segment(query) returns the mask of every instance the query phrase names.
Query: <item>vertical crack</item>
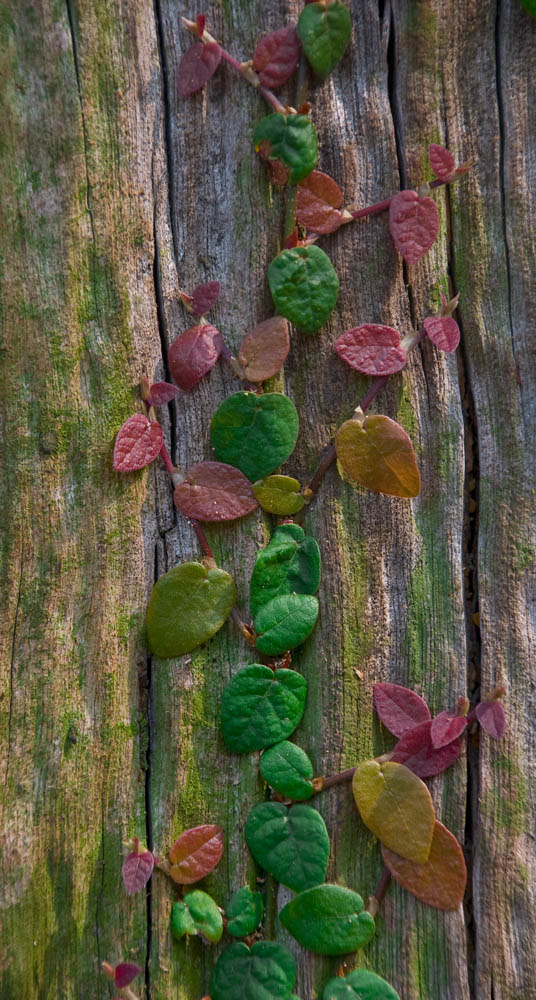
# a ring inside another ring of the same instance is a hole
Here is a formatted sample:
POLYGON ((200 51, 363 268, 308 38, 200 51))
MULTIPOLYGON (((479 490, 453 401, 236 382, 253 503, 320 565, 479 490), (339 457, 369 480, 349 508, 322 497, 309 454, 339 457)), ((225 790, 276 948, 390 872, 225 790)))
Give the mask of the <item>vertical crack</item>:
POLYGON ((497 0, 495 24, 495 50, 496 84, 498 126, 499 150, 499 189, 501 209, 501 213, 507 282, 507 290, 508 312, 510 332, 513 348, 514 342, 512 295, 511 268, 510 250, 507 226, 505 184, 504 175, 505 153, 505 122, 504 105, 502 93, 502 76, 500 54, 500 40, 501 0, 497 0))
POLYGON ((159 57, 161 70, 164 120, 164 131, 168 181, 168 191, 173 245, 175 260, 178 268, 179 258, 177 240, 175 201, 175 185, 174 180, 175 176, 172 152, 172 117, 168 78, 169 73, 168 68, 164 31, 160 0, 154 0, 154 12, 158 43, 159 57))
POLYGON ((20 568, 16 603, 11 647, 10 662, 10 680, 9 697, 8 718, 7 751, 6 765, 4 782, 7 783, 8 777, 11 754, 12 724, 14 702, 15 658, 18 620, 21 600, 24 552, 23 547, 21 542, 20 559, 20 568))
MULTIPOLYGON (((146 671, 144 679, 144 688, 142 700, 145 717, 147 721, 145 759, 145 784, 144 788, 145 802, 146 836, 146 843, 149 850, 153 852, 154 846, 152 805, 152 757, 154 738, 154 695, 152 665, 152 658, 150 654, 146 657, 146 671)), ((147 884, 146 891, 146 922, 147 926, 145 966, 144 970, 145 992, 146 1000, 150 1000, 151 992, 151 961, 153 929, 152 896, 152 877, 147 884)), ((157 581, 159 575, 158 554, 158 547, 155 547, 154 560, 153 583, 157 581)))
MULTIPOLYGON (((166 380, 171 383, 171 378, 168 361, 167 338, 164 303, 161 276, 161 260, 158 235, 157 220, 157 202, 154 172, 154 157, 153 155, 152 170, 153 212, 153 242, 154 246, 153 265, 153 279, 158 329, 160 340, 162 358, 166 380)), ((168 411, 170 423, 170 450, 172 461, 176 462, 177 429, 175 405, 172 400, 168 405, 168 411)))

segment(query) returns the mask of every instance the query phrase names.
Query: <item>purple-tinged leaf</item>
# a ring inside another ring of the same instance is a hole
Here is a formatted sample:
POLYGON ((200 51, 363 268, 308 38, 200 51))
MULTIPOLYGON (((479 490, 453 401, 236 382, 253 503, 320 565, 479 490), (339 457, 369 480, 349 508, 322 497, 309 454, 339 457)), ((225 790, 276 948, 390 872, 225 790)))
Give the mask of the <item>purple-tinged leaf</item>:
POLYGON ((150 851, 146 850, 142 851, 134 850, 127 855, 123 863, 122 872, 122 876, 125 889, 128 894, 132 894, 143 888, 147 883, 152 874, 154 863, 154 856, 150 851))
POLYGON ((366 374, 380 376, 393 374, 401 370, 406 365, 406 353, 400 346, 400 336, 397 330, 391 327, 375 324, 365 324, 358 327, 347 330, 334 342, 334 348, 339 355, 349 366, 366 374))
POLYGON ((297 188, 296 221, 311 231, 321 234, 328 234, 339 228, 343 221, 343 214, 340 210, 343 198, 342 193, 337 183, 328 175, 320 171, 313 170, 310 174, 301 181, 297 188))
POLYGON ((438 750, 434 749, 430 734, 432 722, 428 720, 409 730, 400 738, 393 751, 391 761, 404 764, 420 778, 426 778, 440 773, 452 764, 457 758, 461 751, 461 741, 457 739, 438 750))
POLYGON ((137 413, 130 417, 123 425, 118 432, 115 443, 113 457, 113 468, 117 471, 126 472, 140 469, 151 463, 157 456, 161 449, 163 441, 162 429, 159 423, 155 421, 149 421, 145 415, 137 413))
POLYGON ((208 875, 221 859, 224 845, 224 836, 223 831, 219 826, 211 825, 204 825, 188 830, 182 833, 169 852, 169 859, 172 865, 170 874, 174 881, 180 884, 193 884, 208 875))
POLYGON ((430 144, 429 149, 429 156, 430 164, 434 173, 438 179, 444 182, 448 182, 452 178, 456 171, 456 166, 454 157, 447 149, 440 145, 434 144, 430 144))
POLYGON ((192 306, 195 314, 199 316, 205 315, 215 304, 219 297, 221 287, 219 281, 214 281, 198 285, 194 290, 191 297, 192 306))
POLYGON ((142 971, 141 967, 134 963, 124 962, 118 964, 115 968, 115 973, 114 978, 116 986, 121 989, 127 987, 142 971))
POLYGON ((439 214, 434 201, 429 196, 421 196, 416 190, 404 190, 391 199, 389 214, 389 228, 396 247, 409 265, 416 264, 433 245, 439 229, 439 214))
POLYGON ((424 324, 425 333, 437 348, 448 353, 455 351, 460 341, 460 332, 459 327, 455 320, 450 316, 435 316, 425 319, 424 324))
POLYGON ((179 97, 187 97, 202 89, 215 72, 221 60, 221 48, 217 43, 213 42, 205 44, 199 41, 190 47, 183 55, 179 65, 177 78, 179 97))
POLYGON ((168 360, 171 373, 178 385, 184 390, 188 390, 194 387, 214 366, 222 350, 222 340, 220 332, 213 326, 209 324, 199 324, 185 331, 172 344, 169 351, 168 360))
POLYGON ((443 748, 462 735, 467 725, 467 716, 457 715, 448 711, 443 711, 433 718, 430 731, 430 736, 433 747, 437 750, 443 748))
POLYGON ((252 382, 261 382, 275 375, 283 365, 290 350, 290 341, 287 320, 281 316, 274 316, 258 324, 247 334, 242 342, 238 356, 240 364, 243 369, 245 378, 252 382))
POLYGON ((494 739, 501 739, 504 735, 506 724, 505 714, 502 706, 498 700, 491 701, 483 701, 478 704, 475 709, 476 716, 482 728, 494 739))
POLYGON ((258 43, 253 56, 253 66, 259 77, 261 85, 275 90, 286 82, 295 70, 299 62, 300 48, 297 32, 294 27, 283 27, 269 34, 258 43))
POLYGON ((426 703, 419 695, 406 687, 391 683, 376 683, 373 687, 373 698, 375 710, 384 726, 392 733, 399 738, 419 724, 430 721, 430 712, 426 703))
POLYGON ((157 406, 161 406, 165 405, 175 398, 179 391, 177 387, 169 383, 163 381, 161 382, 153 383, 150 388, 146 401, 150 405, 157 406))
POLYGON ((251 484, 241 471, 227 464, 213 461, 205 461, 191 467, 188 471, 185 480, 175 488, 173 497, 176 506, 185 516, 203 521, 227 521, 242 517, 248 514, 258 506, 251 484))

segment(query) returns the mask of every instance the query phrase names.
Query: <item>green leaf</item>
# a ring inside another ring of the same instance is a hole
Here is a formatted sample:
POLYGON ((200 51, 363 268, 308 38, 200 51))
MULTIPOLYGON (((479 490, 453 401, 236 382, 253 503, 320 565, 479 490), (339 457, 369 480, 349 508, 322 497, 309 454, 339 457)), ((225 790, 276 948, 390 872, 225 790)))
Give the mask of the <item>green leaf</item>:
POLYGON ((256 861, 280 882, 297 892, 319 885, 325 879, 330 849, 329 838, 325 824, 319 812, 309 805, 295 805, 289 809, 284 804, 273 802, 263 802, 253 808, 248 817, 245 828, 245 834, 248 845, 256 861))
POLYGON ((288 1000, 295 982, 296 974, 296 966, 295 959, 288 950, 276 942, 270 941, 255 942, 250 950, 244 942, 235 942, 223 951, 216 964, 210 984, 210 993, 212 1000, 288 1000))
POLYGON ((309 332, 314 332, 326 322, 336 304, 339 287, 338 277, 328 256, 316 245, 286 249, 272 261, 268 270, 269 287, 275 304, 278 311, 300 329, 309 332))
POLYGON ((304 499, 300 492, 300 486, 299 481, 291 477, 282 475, 272 475, 253 484, 253 492, 258 502, 265 511, 281 516, 296 514, 304 505, 304 499))
POLYGON ((265 781, 278 793, 294 800, 304 800, 310 798, 314 792, 312 781, 313 775, 313 766, 308 756, 301 748, 290 742, 284 741, 263 752, 260 762, 260 772, 265 781))
POLYGON ((207 569, 203 564, 196 562, 187 562, 171 569, 158 580, 153 589, 147 611, 147 636, 150 649, 157 657, 166 658, 183 655, 206 641, 220 629, 229 615, 236 600, 235 584, 229 574, 219 568, 207 569))
POLYGON ((302 946, 320 954, 335 955, 346 954, 364 946, 374 934, 375 926, 372 916, 364 910, 364 905, 361 896, 351 890, 335 885, 328 884, 309 889, 293 898, 281 911, 280 919, 283 926, 302 946))
POLYGON ((253 933, 259 925, 263 918, 264 908, 261 894, 253 891, 246 885, 234 893, 226 909, 227 924, 226 928, 229 933, 235 937, 242 937, 253 933))
POLYGON ((304 677, 295 671, 286 669, 272 670, 268 667, 258 664, 253 664, 239 670, 223 691, 221 711, 221 723, 225 743, 232 750, 239 753, 247 753, 270 746, 281 741, 291 734, 301 720, 305 705, 307 685, 304 677))
POLYGON ((195 890, 185 894, 184 899, 172 905, 170 926, 172 934, 176 939, 181 939, 185 934, 192 935, 201 934, 209 941, 216 943, 221 939, 223 931, 223 920, 220 910, 214 900, 205 891, 195 890))
POLYGON ((298 33, 305 54, 313 70, 318 76, 325 77, 330 73, 340 60, 351 37, 351 21, 349 12, 344 4, 337 2, 327 4, 321 3, 314 3, 306 5, 301 12, 298 22, 298 33))
POLYGON ((363 969, 356 969, 343 978, 337 977, 330 980, 324 989, 322 1000, 400 1000, 399 994, 385 980, 374 973, 363 969))
POLYGON ((425 862, 429 856, 435 825, 435 816, 431 796, 423 781, 402 764, 389 761, 384 763, 373 760, 362 762, 355 770, 352 785, 355 801, 364 823, 386 847, 403 857, 421 864, 425 862))
POLYGON ((254 149, 267 161, 279 161, 286 170, 277 170, 277 177, 284 183, 296 184, 310 173, 316 166, 318 159, 318 146, 316 129, 307 115, 293 114, 286 116, 279 113, 272 113, 261 120, 254 130, 254 149))
POLYGON ((298 416, 294 405, 288 397, 279 393, 267 393, 259 395, 252 392, 242 391, 229 396, 216 410, 210 425, 211 442, 218 459, 238 468, 253 482, 264 477, 279 467, 289 456, 294 448, 298 433, 298 416))
POLYGON ((310 634, 315 626, 319 608, 317 598, 311 595, 301 594, 291 594, 277 597, 261 608, 253 620, 254 628, 257 633, 256 648, 261 652, 270 656, 276 656, 301 645, 310 634))
POLYGON ((521 3, 524 8, 532 17, 536 18, 536 0, 521 0, 521 3))
POLYGON ((320 583, 321 565, 320 551, 316 540, 306 535, 300 526, 292 524, 285 524, 279 526, 274 532, 268 545, 258 553, 250 584, 250 610, 253 617, 261 608, 277 597, 287 594, 315 594, 320 583))

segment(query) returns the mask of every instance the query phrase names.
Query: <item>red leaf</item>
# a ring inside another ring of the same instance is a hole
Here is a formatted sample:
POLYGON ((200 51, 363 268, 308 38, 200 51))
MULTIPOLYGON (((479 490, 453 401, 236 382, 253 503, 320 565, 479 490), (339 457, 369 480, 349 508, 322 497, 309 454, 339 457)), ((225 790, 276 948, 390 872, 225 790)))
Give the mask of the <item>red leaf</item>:
POLYGON ((192 306, 196 315, 201 316, 207 313, 215 304, 219 297, 221 287, 219 281, 214 281, 198 285, 194 290, 191 297, 192 306))
POLYGON ((343 213, 339 211, 342 201, 342 193, 336 182, 328 175, 319 171, 312 171, 297 187, 296 219, 298 223, 317 233, 324 234, 332 232, 339 228, 343 220, 343 213))
POLYGON ((220 827, 213 825, 203 825, 185 831, 174 844, 169 854, 169 859, 172 865, 171 875, 174 880, 181 884, 192 884, 206 876, 218 863, 222 856, 224 844, 224 836, 223 831, 220 827))
POLYGON ((424 324, 425 333, 437 348, 448 353, 455 351, 460 341, 460 332, 459 327, 455 320, 449 316, 435 316, 425 319, 424 324))
POLYGON ((143 468, 154 460, 160 452, 163 441, 162 429, 159 423, 155 421, 149 421, 147 417, 142 414, 135 414, 128 419, 119 430, 115 443, 113 457, 113 468, 118 471, 131 471, 143 468))
POLYGON ((445 182, 449 181, 455 173, 456 166, 454 157, 447 149, 440 145, 434 144, 429 144, 429 158, 432 169, 438 179, 445 182))
POLYGON ((375 710, 384 726, 397 737, 401 737, 407 732, 419 724, 431 720, 430 712, 426 703, 419 695, 407 688, 393 683, 376 683, 373 687, 373 697, 375 710))
POLYGON ((284 249, 290 249, 296 247, 299 243, 299 236, 297 227, 295 227, 293 231, 286 238, 284 242, 284 249))
POLYGON ((161 406, 170 402, 178 393, 177 387, 164 381, 155 383, 150 387, 149 394, 146 401, 150 405, 157 406, 161 406))
POLYGON ((505 714, 502 705, 497 700, 480 702, 475 709, 475 713, 478 721, 484 730, 494 739, 501 739, 504 735, 506 724, 505 714))
POLYGON ((261 382, 271 377, 279 371, 283 365, 289 352, 290 342, 287 320, 280 316, 275 316, 258 324, 247 334, 242 342, 238 356, 246 379, 253 382, 261 382))
POLYGON ((258 43, 253 56, 253 66, 259 77, 261 85, 273 89, 281 87, 292 74, 298 65, 300 53, 300 45, 296 29, 292 27, 283 27, 267 35, 258 43))
POLYGON ((410 266, 417 263, 433 244, 439 229, 439 216, 437 208, 433 200, 429 196, 421 197, 416 190, 404 190, 391 199, 389 214, 389 228, 396 247, 410 266))
POLYGON ((206 16, 201 14, 197 16, 196 21, 196 27, 198 36, 201 40, 205 29, 206 21, 206 16))
POLYGON ((115 985, 119 988, 124 988, 130 984, 137 976, 141 974, 142 970, 139 966, 133 963, 124 962, 119 964, 115 968, 115 985))
POLYGON ((222 350, 221 334, 215 327, 209 324, 199 324, 185 331, 173 343, 169 351, 168 360, 171 373, 178 385, 184 390, 188 390, 194 387, 200 380, 215 364, 222 350))
POLYGON ((174 501, 177 507, 185 516, 202 521, 226 521, 245 516, 258 506, 251 484, 241 471, 227 464, 214 461, 206 461, 193 466, 188 470, 186 478, 174 491, 174 501))
POLYGON ((212 76, 217 68, 221 59, 221 48, 214 42, 207 43, 197 42, 186 51, 179 64, 177 77, 179 97, 186 97, 191 95, 202 88, 212 76))
POLYGON ((430 732, 431 743, 436 750, 446 746, 459 737, 464 731, 467 725, 467 717, 454 714, 448 711, 443 711, 436 716, 432 721, 430 732))
POLYGON ((433 747, 430 734, 432 722, 428 721, 416 726, 405 733, 395 746, 391 760, 397 763, 402 763, 421 778, 429 777, 440 773, 452 764, 457 758, 461 751, 461 741, 457 739, 437 750, 433 747))
POLYGON ((150 851, 146 850, 141 852, 133 851, 128 854, 123 862, 122 873, 123 881, 125 889, 128 894, 132 894, 141 889, 146 885, 152 873, 154 865, 154 856, 150 851))
POLYGON ((372 324, 366 324, 346 331, 334 342, 334 348, 342 359, 353 368, 370 375, 389 375, 400 371, 406 363, 406 353, 400 346, 400 336, 397 330, 387 326, 372 324))

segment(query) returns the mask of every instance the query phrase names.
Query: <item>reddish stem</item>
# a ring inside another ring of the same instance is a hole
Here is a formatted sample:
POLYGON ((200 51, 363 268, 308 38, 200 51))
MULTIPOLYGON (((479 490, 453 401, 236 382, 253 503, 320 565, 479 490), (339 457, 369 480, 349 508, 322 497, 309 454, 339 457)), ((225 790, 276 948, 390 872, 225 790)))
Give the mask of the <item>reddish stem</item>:
POLYGON ((161 449, 160 454, 165 466, 167 471, 172 479, 175 469, 172 462, 166 447, 163 442, 161 449))
POLYGON ((352 780, 356 768, 354 767, 326 778, 319 779, 319 783, 320 787, 318 788, 317 793, 335 785, 346 783, 352 780), (320 781, 322 782, 320 786, 320 781))
MULTIPOLYGON (((362 209, 356 210, 350 212, 354 220, 378 214, 389 209, 390 204, 394 196, 394 195, 390 197, 372 205, 362 209)), ((429 188, 432 189, 436 188, 450 182, 437 179, 429 183, 429 188)), ((452 177, 451 181, 458 178, 452 177)))

